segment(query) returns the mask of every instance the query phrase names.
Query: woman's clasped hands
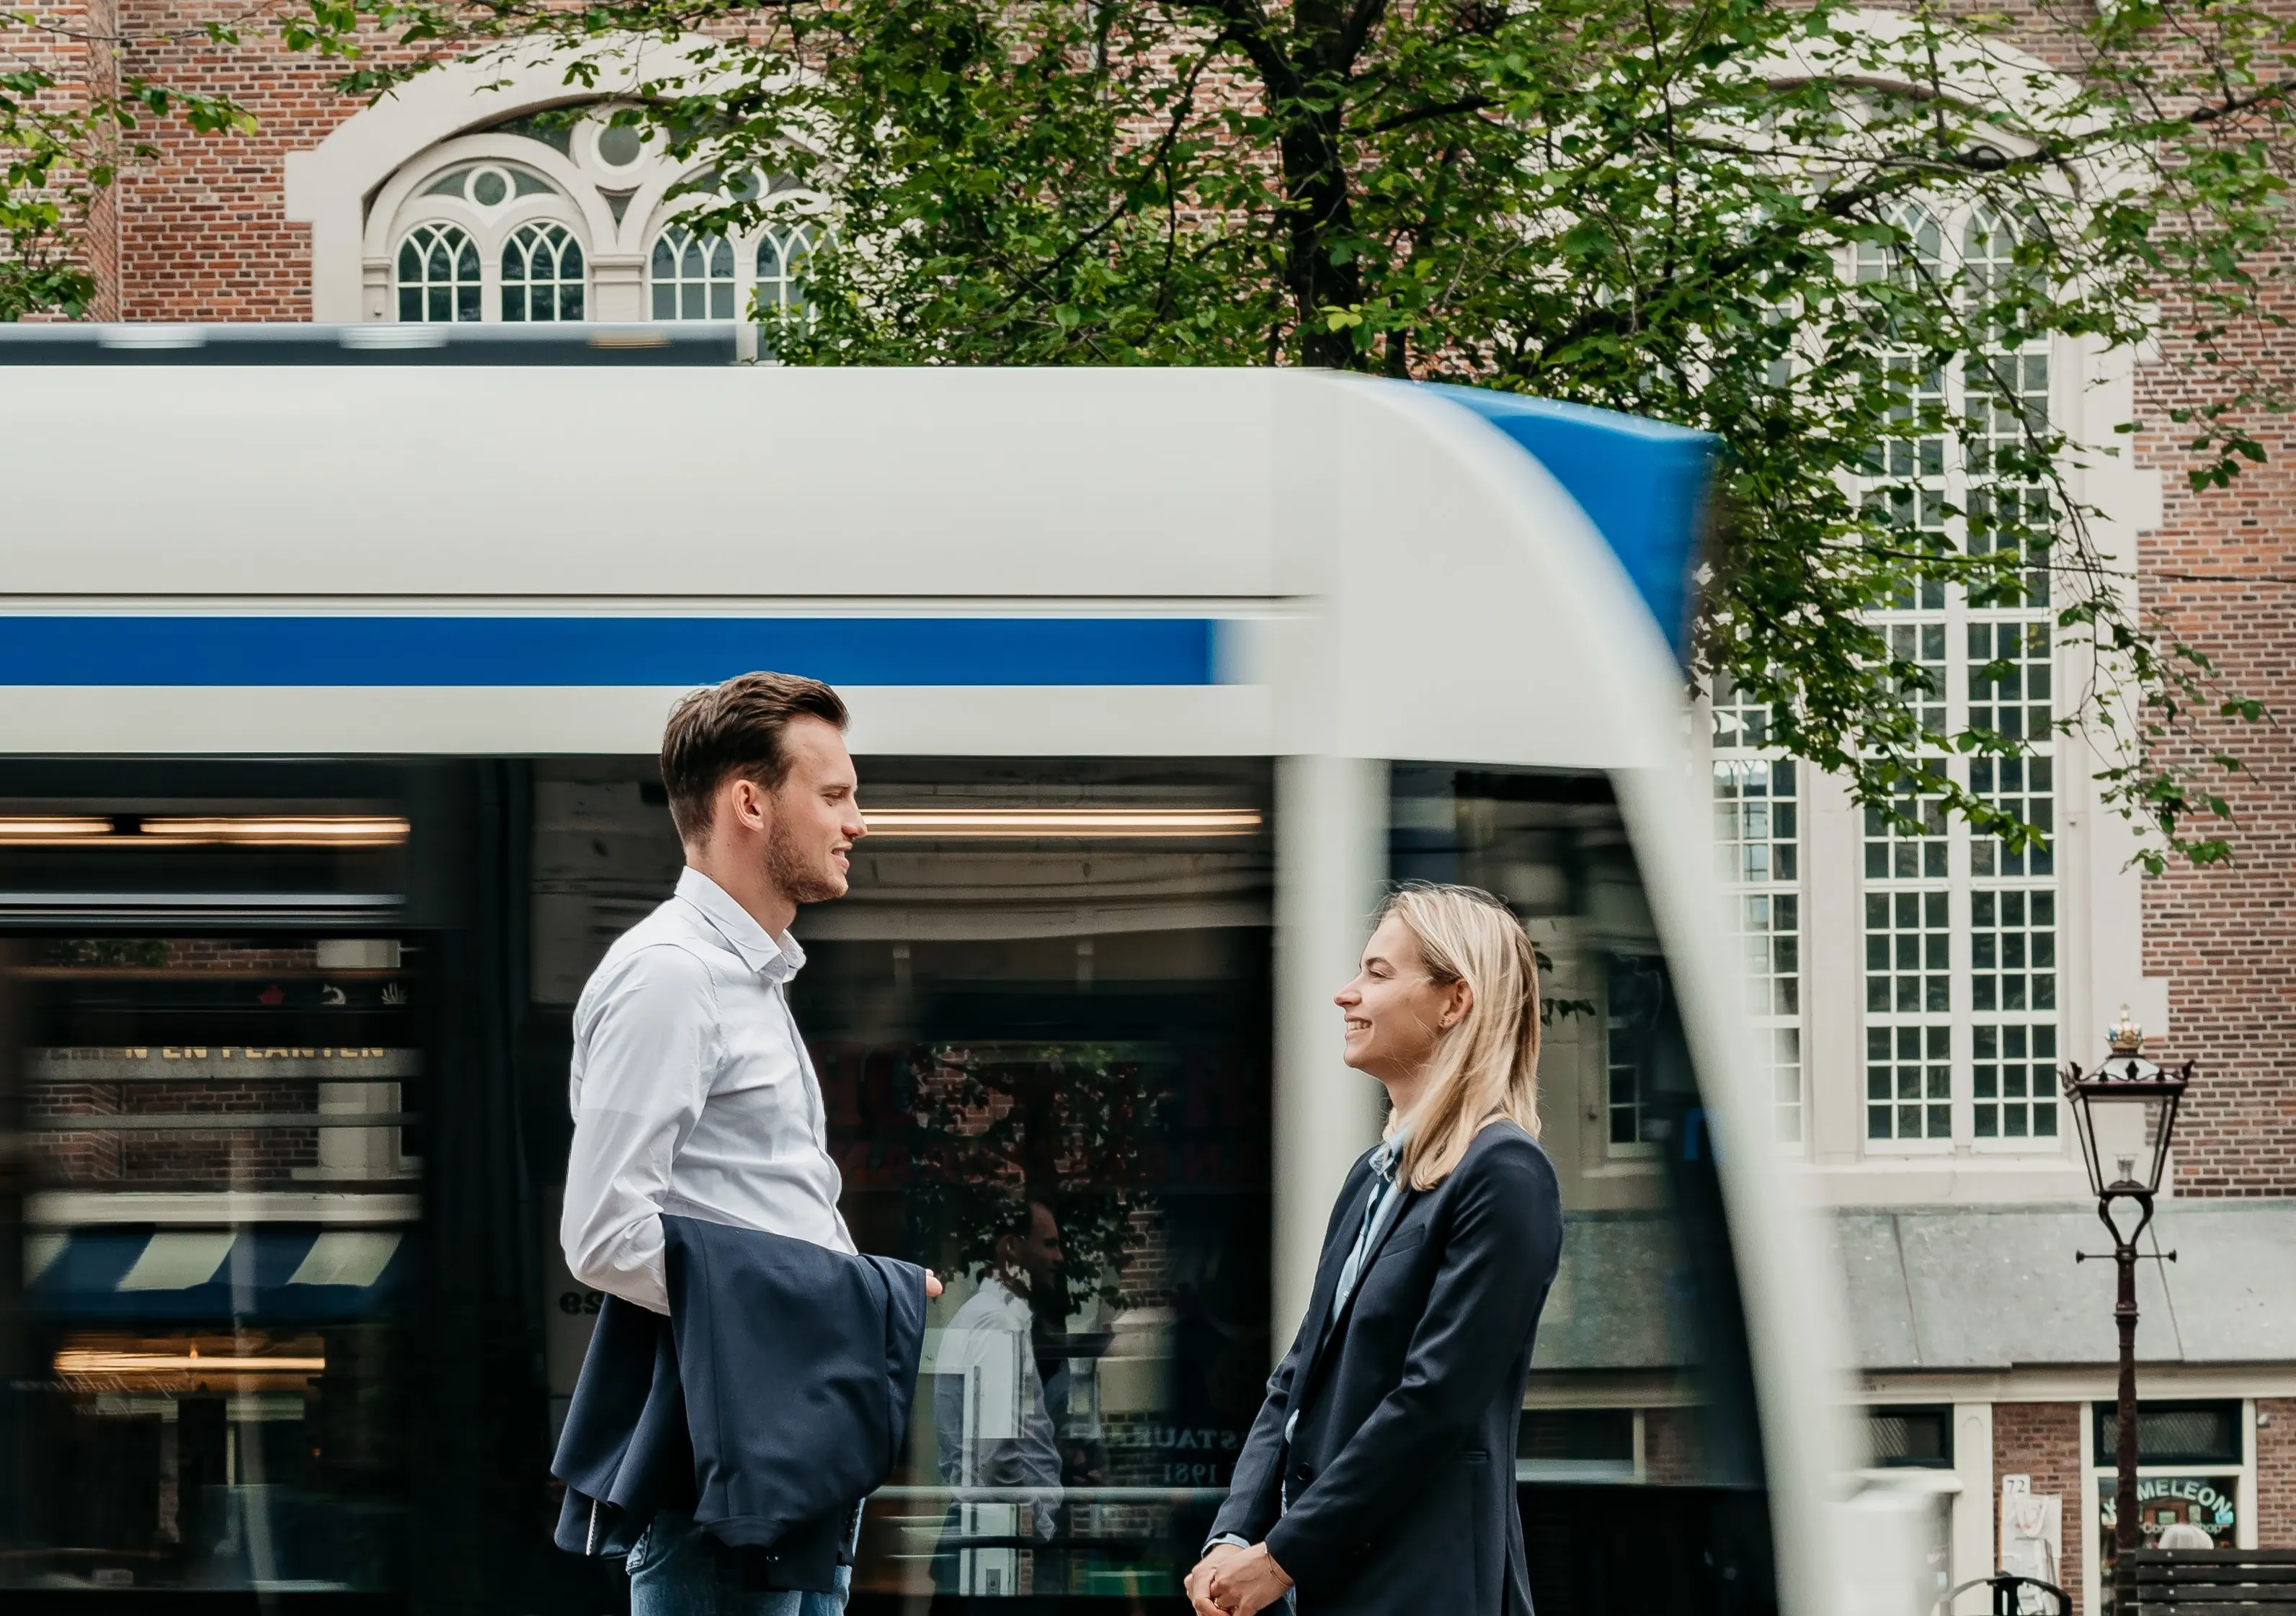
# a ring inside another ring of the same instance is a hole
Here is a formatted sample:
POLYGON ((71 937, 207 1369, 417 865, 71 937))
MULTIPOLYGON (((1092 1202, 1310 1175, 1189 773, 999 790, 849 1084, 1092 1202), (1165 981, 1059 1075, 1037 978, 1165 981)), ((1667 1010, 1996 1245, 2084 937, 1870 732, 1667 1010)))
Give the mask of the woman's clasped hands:
POLYGON ((1279 1604, 1292 1585, 1292 1579, 1281 1568, 1263 1543, 1246 1547, 1228 1543, 1214 1546, 1192 1571, 1184 1585, 1194 1616, 1252 1616, 1279 1604))

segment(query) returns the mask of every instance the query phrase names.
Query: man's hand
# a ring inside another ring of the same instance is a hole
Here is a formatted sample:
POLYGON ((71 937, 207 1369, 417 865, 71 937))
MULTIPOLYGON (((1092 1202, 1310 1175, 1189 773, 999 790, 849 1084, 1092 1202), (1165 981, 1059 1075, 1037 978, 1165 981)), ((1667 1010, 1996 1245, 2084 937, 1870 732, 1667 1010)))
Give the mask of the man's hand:
POLYGON ((942 1283, 932 1270, 928 1269, 925 1273, 925 1293, 928 1300, 937 1299, 943 1294, 944 1288, 942 1283))
POLYGON ((1264 1542, 1239 1551, 1213 1568, 1210 1581, 1210 1604, 1232 1616, 1251 1616, 1279 1602, 1293 1580, 1274 1559, 1264 1542))
POLYGON ((1214 1544, 1189 1574, 1184 1586, 1193 1616, 1227 1616, 1222 1608, 1212 1602, 1210 1591, 1214 1577, 1229 1562, 1246 1552, 1242 1547, 1233 1543, 1214 1544))

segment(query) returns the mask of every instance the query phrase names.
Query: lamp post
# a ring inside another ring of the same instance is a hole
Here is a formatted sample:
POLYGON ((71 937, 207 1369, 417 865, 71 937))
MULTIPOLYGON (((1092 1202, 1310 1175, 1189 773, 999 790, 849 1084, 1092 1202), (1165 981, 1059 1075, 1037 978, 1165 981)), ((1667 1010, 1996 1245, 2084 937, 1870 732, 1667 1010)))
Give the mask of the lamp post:
POLYGON ((2135 1280, 2138 1241, 2150 1223, 2169 1155, 2179 1104, 2194 1074, 2191 1062, 2172 1072, 2140 1054, 2144 1034, 2125 1005, 2109 1034, 2109 1057, 2086 1075, 2070 1066, 2061 1075, 2100 1218, 2112 1238, 2118 1283, 2114 1316, 2119 1334, 2113 1609, 2126 1612, 2133 1576, 2132 1552, 2142 1545, 2136 1495, 2138 1446, 2135 1351, 2138 1312, 2135 1280))

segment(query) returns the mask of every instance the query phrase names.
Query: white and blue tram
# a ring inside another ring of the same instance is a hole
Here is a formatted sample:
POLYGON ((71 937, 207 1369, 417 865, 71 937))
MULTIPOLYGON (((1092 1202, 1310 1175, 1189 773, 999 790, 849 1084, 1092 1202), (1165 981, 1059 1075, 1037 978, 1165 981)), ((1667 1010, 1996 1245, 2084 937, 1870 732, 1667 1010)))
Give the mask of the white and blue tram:
POLYGON ((1768 1077, 1742 1059, 1675 655, 1708 447, 1694 434, 1513 399, 1295 371, 806 371, 732 364, 728 327, 458 335, 386 328, 26 328, 0 343, 0 878, 8 1128, 22 1134, 0 1265, 0 1581, 12 1608, 595 1612, 616 1585, 547 1547, 549 1440, 594 1306, 553 1252, 570 1003, 605 943, 665 894, 678 860, 652 757, 674 696, 754 665, 817 674, 847 694, 872 826, 848 901, 806 913, 800 1016, 816 1049, 857 1236, 952 1272, 906 1462, 866 1518, 857 1611, 1167 1611, 1305 1289, 1332 1189, 1377 1129, 1376 1089, 1339 1066, 1331 1005, 1383 881, 1456 877, 1507 896, 1552 959, 1543 1114, 1572 1219, 1516 1456, 1537 1598, 1547 1615, 1910 1610, 1911 1585, 1865 1544, 1894 1516, 1845 1498, 1828 1269, 1767 1164, 1768 1077), (1003 1335, 960 1320, 1018 1185, 1057 1219, 1065 1266, 1003 1335), (1052 1426, 1059 1466, 998 1478, 1030 1403, 1052 1426))

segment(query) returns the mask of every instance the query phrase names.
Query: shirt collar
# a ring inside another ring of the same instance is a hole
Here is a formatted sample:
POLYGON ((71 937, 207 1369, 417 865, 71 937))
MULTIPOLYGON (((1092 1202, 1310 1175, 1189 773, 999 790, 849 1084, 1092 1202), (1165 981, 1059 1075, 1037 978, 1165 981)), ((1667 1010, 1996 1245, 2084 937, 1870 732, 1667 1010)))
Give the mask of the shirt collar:
POLYGON ((1383 1183, 1391 1184, 1410 1130, 1407 1122, 1372 1151, 1371 1164, 1375 1176, 1383 1183))
POLYGON ((787 983, 805 964, 804 951, 792 935, 785 944, 778 943, 756 919, 712 879, 689 865, 681 872, 675 894, 696 908, 741 958, 747 967, 773 983, 787 983))
POLYGON ((983 1276, 980 1289, 995 1296, 995 1309, 1007 1317, 1026 1323, 1032 1320, 1032 1311, 1029 1301, 994 1272, 983 1276))

